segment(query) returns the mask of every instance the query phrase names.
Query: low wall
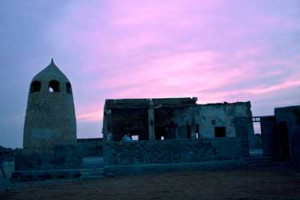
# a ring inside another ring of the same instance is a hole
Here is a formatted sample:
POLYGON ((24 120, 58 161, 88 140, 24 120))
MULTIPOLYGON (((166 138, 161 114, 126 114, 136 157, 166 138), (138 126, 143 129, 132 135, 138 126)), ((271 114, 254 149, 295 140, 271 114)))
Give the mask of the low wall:
POLYGON ((77 139, 77 144, 82 153, 82 154, 84 157, 95 156, 103 156, 103 139, 101 138, 94 138, 90 139, 77 139))
POLYGON ((104 175, 110 176, 119 175, 132 175, 151 174, 155 174, 168 172, 187 171, 201 170, 205 171, 222 170, 230 170, 239 169, 245 167, 245 162, 241 159, 237 159, 239 160, 229 160, 215 161, 211 161, 192 163, 182 163, 162 164, 158 164, 136 165, 120 165, 110 166, 104 167, 104 175))
POLYGON ((25 170, 30 170, 53 169, 73 169, 80 168, 80 167, 82 163, 82 157, 81 152, 76 145, 56 145, 52 153, 44 153, 34 152, 33 150, 29 151, 23 151, 18 153, 15 157, 15 169, 16 171, 25 170))
POLYGON ((190 139, 170 140, 139 141, 123 142, 111 142, 105 143, 104 150, 104 161, 106 166, 115 165, 129 165, 152 164, 182 163, 199 162, 217 160, 228 160, 239 159, 243 157, 243 149, 240 138, 218 138, 195 140, 190 139))
POLYGON ((34 170, 22 171, 18 171, 12 172, 12 174, 11 179, 15 181, 35 181, 39 180, 56 179, 76 178, 78 178, 82 176, 80 170, 76 169, 72 169, 68 170, 69 169, 62 169, 60 170, 34 170))

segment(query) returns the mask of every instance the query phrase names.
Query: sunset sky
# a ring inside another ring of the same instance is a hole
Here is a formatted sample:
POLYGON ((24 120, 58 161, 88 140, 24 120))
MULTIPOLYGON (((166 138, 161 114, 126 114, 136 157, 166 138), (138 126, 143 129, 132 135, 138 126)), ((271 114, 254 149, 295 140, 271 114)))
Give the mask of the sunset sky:
POLYGON ((149 1, 133 0, 63 0, 0 0, 0 145, 7 147, 22 147, 24 119, 30 82, 35 75, 49 64, 52 57, 57 65, 72 82, 77 120, 77 138, 100 137, 102 125, 102 114, 105 99, 113 98, 198 97, 198 103, 207 103, 245 101, 251 101, 253 115, 272 115, 274 107, 300 105, 300 0, 153 0, 149 1))

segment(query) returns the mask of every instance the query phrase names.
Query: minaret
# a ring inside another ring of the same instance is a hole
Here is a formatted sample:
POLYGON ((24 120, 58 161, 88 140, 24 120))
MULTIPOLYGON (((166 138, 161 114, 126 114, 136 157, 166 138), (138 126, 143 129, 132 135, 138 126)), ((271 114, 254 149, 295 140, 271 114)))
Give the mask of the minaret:
POLYGON ((30 84, 24 128, 23 148, 26 149, 36 150, 41 152, 45 152, 53 150, 53 147, 58 144, 76 144, 76 121, 72 90, 70 82, 67 78, 54 63, 52 59, 49 65, 35 76, 30 84))

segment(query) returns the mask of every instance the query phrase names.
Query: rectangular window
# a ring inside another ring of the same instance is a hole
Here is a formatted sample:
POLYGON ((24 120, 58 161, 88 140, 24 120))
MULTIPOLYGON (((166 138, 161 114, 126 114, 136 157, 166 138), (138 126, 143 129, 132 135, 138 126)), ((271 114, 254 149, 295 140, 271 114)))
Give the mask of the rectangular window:
POLYGON ((215 127, 215 137, 226 137, 226 127, 215 127))
POLYGON ((189 125, 187 125, 187 138, 189 138, 190 140, 191 136, 191 126, 189 125))

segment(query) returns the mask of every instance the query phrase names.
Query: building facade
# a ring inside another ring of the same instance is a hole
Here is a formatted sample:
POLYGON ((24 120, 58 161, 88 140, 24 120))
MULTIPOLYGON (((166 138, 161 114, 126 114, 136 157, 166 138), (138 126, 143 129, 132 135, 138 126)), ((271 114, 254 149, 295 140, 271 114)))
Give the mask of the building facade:
POLYGON ((249 138, 253 138, 254 135, 250 102, 208 104, 200 105, 196 103, 197 98, 175 98, 153 99, 110 99, 105 101, 103 127, 103 133, 105 142, 104 149, 104 157, 105 165, 110 166, 142 165, 147 164, 194 163, 198 162, 224 160, 240 160, 244 157, 249 155, 249 138), (124 140, 127 136, 131 137, 131 140, 124 140))

